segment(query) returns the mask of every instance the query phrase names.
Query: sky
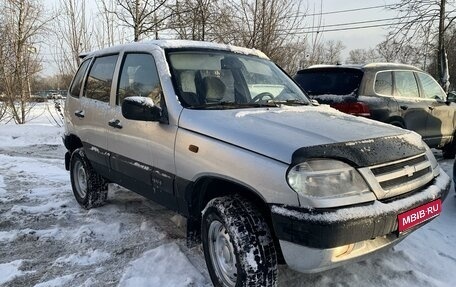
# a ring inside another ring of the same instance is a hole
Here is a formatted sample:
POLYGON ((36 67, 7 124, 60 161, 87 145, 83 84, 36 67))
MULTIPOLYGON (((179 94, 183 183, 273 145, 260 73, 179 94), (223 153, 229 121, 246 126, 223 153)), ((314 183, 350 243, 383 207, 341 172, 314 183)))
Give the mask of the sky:
MULTIPOLYGON (((391 5, 399 0, 365 0, 361 1, 357 0, 308 0, 306 1, 301 1, 301 11, 307 9, 307 14, 314 14, 314 16, 308 16, 302 26, 307 27, 316 26, 321 16, 321 26, 326 30, 331 30, 345 28, 383 24, 389 22, 370 22, 353 25, 345 25, 348 23, 368 21, 391 18, 397 17, 397 12, 379 7, 383 5, 391 5), (343 11, 348 10, 361 9, 357 11, 343 11), (366 9, 370 7, 376 7, 378 8, 366 9), (312 24, 313 20, 315 24, 312 24)), ((341 41, 345 47, 342 53, 342 59, 345 60, 348 56, 350 50, 361 48, 364 49, 375 48, 375 46, 384 40, 388 31, 386 26, 373 28, 322 32, 321 40, 326 41, 330 40, 341 41)), ((45 68, 41 73, 46 76, 56 73, 57 69, 53 63, 52 51, 56 51, 54 47, 50 48, 42 47, 40 52, 45 60, 45 68)), ((44 2, 47 9, 51 9, 58 5, 58 0, 45 0, 44 2)), ((88 9, 92 14, 96 7, 94 1, 89 1, 89 6, 94 9, 88 9)), ((301 34, 311 37, 317 35, 316 34, 301 34)))
MULTIPOLYGON (((374 27, 376 28, 357 29, 341 31, 323 32, 323 40, 341 40, 346 48, 343 53, 343 58, 347 57, 350 50, 361 48, 366 49, 373 48, 378 44, 384 40, 388 32, 387 27, 374 27)), ((373 22, 354 25, 339 25, 342 24, 375 20, 382 19, 393 18, 397 16, 397 12, 382 8, 375 8, 363 10, 326 14, 322 15, 322 23, 326 30, 383 24, 388 23, 387 21, 383 22, 373 22)), ((390 5, 399 1, 385 0, 365 0, 361 1, 355 0, 307 0, 309 13, 313 14, 319 14, 320 10, 324 13, 333 12, 386 5, 390 5)), ((316 22, 319 16, 314 16, 316 22)))

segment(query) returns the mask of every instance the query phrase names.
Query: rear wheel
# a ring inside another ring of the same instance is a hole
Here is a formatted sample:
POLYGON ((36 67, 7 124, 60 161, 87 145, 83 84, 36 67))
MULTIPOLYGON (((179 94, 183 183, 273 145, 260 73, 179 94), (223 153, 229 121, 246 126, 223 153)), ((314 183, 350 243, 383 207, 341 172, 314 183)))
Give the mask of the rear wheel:
POLYGON ((107 197, 107 182, 93 169, 82 148, 78 148, 72 153, 70 161, 70 175, 73 192, 77 201, 83 208, 88 209, 101 206, 105 204, 107 197))
POLYGON ((273 240, 268 226, 263 217, 253 205, 239 196, 215 198, 208 203, 204 211, 202 221, 202 235, 203 247, 206 263, 214 286, 277 286, 277 258, 273 240))

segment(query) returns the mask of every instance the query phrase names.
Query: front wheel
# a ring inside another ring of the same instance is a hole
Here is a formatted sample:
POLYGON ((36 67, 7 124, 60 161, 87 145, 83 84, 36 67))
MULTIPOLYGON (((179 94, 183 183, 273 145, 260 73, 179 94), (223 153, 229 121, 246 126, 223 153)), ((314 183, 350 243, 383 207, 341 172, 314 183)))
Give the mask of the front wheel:
POLYGON ((202 237, 204 254, 209 273, 214 286, 218 287, 249 286, 277 286, 277 258, 274 243, 268 226, 264 218, 252 204, 238 196, 215 198, 208 203, 204 211, 202 219, 202 237))
POLYGON ((456 150, 455 146, 453 142, 451 142, 447 144, 442 148, 442 155, 444 159, 453 159, 455 158, 456 150))
POLYGON ((85 154, 82 148, 78 148, 72 153, 70 161, 70 173, 71 183, 74 195, 77 201, 83 208, 88 209, 104 205, 107 198, 107 184, 103 177, 98 174, 92 167, 85 154))

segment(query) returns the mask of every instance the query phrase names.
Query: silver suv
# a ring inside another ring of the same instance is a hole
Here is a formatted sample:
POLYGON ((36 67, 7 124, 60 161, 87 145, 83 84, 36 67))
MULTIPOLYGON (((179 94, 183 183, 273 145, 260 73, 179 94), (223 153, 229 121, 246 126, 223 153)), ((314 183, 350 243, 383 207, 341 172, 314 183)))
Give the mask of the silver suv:
POLYGON ((310 101, 294 82, 261 52, 232 46, 200 42, 176 41, 155 41, 118 46, 86 54, 73 80, 66 100, 64 144, 68 150, 65 161, 76 200, 85 208, 98 207, 107 200, 107 183, 116 183, 174 210, 187 218, 188 244, 202 243, 209 273, 215 286, 276 286, 278 264, 284 263, 301 272, 315 272, 335 267, 396 243, 440 213, 442 202, 448 193, 450 179, 439 167, 433 154, 416 133, 381 123, 348 115, 310 101))

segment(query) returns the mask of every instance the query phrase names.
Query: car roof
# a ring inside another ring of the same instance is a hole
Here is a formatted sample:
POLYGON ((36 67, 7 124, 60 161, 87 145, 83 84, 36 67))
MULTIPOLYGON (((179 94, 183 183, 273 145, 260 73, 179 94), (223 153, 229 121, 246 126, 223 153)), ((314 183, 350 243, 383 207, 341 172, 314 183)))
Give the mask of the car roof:
POLYGON ((125 49, 134 50, 134 49, 143 50, 148 48, 155 47, 159 48, 163 50, 170 49, 188 48, 195 49, 202 49, 217 50, 228 51, 240 54, 251 55, 256 56, 262 58, 269 59, 264 53, 259 50, 240 47, 228 44, 221 44, 217 43, 200 41, 180 40, 149 40, 147 41, 136 42, 118 45, 110 47, 95 51, 82 53, 78 56, 81 58, 84 58, 88 56, 95 56, 103 54, 117 53, 125 49))
POLYGON ((383 70, 406 70, 423 71, 415 66, 405 64, 393 63, 377 62, 379 63, 357 64, 353 64, 331 65, 314 65, 296 72, 299 73, 306 70, 315 69, 335 68, 352 69, 376 71, 383 70))

